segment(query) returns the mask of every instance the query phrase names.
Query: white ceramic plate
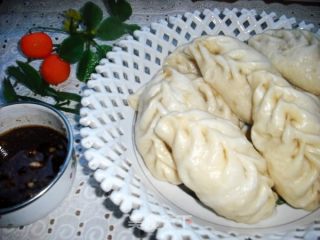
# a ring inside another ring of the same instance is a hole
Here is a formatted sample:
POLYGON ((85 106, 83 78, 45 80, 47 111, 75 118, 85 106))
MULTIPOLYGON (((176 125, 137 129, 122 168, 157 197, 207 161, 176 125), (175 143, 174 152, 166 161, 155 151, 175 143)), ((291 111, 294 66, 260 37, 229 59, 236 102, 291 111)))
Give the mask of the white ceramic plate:
POLYGON ((201 12, 186 13, 182 16, 171 17, 169 20, 151 24, 150 28, 145 28, 131 36, 119 42, 96 69, 97 73, 92 75, 82 101, 81 118, 80 122, 84 126, 81 130, 82 143, 86 150, 84 154, 89 163, 89 167, 95 171, 94 175, 103 190, 107 192, 112 191, 110 198, 125 213, 130 212, 130 219, 140 228, 145 231, 153 231, 158 228, 157 237, 161 239, 188 237, 192 239, 207 238, 211 239, 240 238, 249 238, 253 239, 266 238, 275 239, 279 237, 289 239, 312 238, 320 235, 320 222, 319 211, 311 212, 294 209, 286 205, 280 205, 273 216, 257 224, 251 225, 237 223, 218 216, 212 211, 200 204, 191 194, 176 186, 157 180, 150 175, 136 149, 133 138, 134 131, 135 113, 128 105, 127 98, 150 79, 160 68, 165 57, 177 47, 195 38, 205 34, 222 34, 234 36, 242 40, 247 40, 250 36, 268 29, 291 28, 299 27, 313 30, 313 25, 298 23, 292 18, 278 17, 273 13, 264 13, 258 14, 253 10, 226 9, 222 11, 215 9, 201 12))

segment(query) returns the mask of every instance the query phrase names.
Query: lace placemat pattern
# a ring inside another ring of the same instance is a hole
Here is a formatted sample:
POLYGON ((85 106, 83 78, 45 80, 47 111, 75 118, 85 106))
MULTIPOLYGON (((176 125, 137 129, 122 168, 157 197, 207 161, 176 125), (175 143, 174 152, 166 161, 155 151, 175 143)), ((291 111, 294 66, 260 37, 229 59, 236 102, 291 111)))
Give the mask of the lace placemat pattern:
MULTIPOLYGON (((110 193, 105 193, 93 177, 93 173, 88 166, 82 155, 83 151, 80 145, 80 139, 78 119, 71 115, 67 115, 74 126, 76 153, 78 163, 76 180, 69 195, 60 206, 46 217, 33 224, 19 228, 5 229, 0 229, 0 239, 73 239, 130 239, 149 238, 149 235, 139 230, 135 224, 129 220, 128 215, 123 213, 108 197, 110 193)), ((22 59, 17 48, 17 43, 20 37, 31 27, 40 26, 61 27, 62 17, 58 14, 67 9, 81 7, 86 1, 70 1, 66 0, 52 1, 47 0, 37 1, 12 1, 1 1, 0 6, 0 81, 2 80, 7 66, 11 65, 18 59, 22 59)), ((164 0, 153 0, 149 1, 139 0, 132 0, 133 14, 130 21, 146 27, 152 22, 157 22, 161 19, 165 19, 189 11, 217 8, 252 8, 259 12, 274 12, 279 16, 284 14, 288 17, 294 17, 299 21, 304 20, 308 23, 312 23, 319 28, 320 24, 320 6, 292 4, 286 5, 278 3, 268 4, 262 1, 190 1, 180 0, 176 1, 164 0)), ((59 89, 81 93, 83 85, 78 83, 73 72, 68 83, 60 85, 59 89)), ((59 34, 52 34, 54 40, 58 42, 62 40, 64 36, 59 34)), ((103 1, 96 2, 101 8, 105 9, 103 1)), ((0 94, 0 103, 4 102, 0 94)))

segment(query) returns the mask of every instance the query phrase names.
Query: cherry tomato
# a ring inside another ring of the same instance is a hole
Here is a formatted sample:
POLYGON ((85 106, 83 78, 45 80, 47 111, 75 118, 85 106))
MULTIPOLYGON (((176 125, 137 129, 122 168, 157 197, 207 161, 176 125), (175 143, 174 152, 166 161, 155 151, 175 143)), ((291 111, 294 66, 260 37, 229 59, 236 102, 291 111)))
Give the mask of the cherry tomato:
POLYGON ((40 32, 36 32, 34 33, 28 34, 23 36, 20 41, 20 46, 21 50, 26 57, 33 58, 44 58, 51 54, 53 46, 52 40, 51 39, 46 33, 40 32))
POLYGON ((70 74, 70 64, 62 59, 57 55, 56 54, 52 54, 44 59, 43 63, 42 63, 40 68, 40 72, 43 78, 46 82, 50 84, 55 85, 59 84, 67 80, 70 74))

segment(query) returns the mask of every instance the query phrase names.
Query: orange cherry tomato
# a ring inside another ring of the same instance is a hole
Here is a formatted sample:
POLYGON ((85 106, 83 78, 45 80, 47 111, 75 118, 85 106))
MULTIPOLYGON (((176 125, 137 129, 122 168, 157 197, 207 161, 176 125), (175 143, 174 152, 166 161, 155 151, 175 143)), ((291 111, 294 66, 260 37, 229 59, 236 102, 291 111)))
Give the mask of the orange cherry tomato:
POLYGON ((51 54, 53 48, 53 44, 51 39, 46 33, 40 32, 36 32, 34 33, 28 34, 23 36, 20 41, 20 46, 21 50, 26 57, 31 58, 44 58, 51 54))
POLYGON ((70 64, 62 59, 57 55, 56 54, 52 54, 44 59, 43 63, 41 64, 40 71, 41 75, 46 82, 50 84, 55 85, 59 84, 67 80, 70 74, 70 64))

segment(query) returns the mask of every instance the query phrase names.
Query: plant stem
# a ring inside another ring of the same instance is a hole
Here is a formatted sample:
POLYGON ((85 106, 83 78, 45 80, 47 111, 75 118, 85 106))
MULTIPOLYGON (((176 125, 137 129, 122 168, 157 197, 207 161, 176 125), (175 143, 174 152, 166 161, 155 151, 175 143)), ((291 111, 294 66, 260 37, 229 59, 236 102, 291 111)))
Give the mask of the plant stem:
POLYGON ((57 109, 58 109, 65 112, 69 112, 75 114, 79 114, 79 108, 71 109, 73 108, 61 107, 63 106, 49 104, 45 102, 35 98, 26 96, 18 95, 17 96, 18 98, 22 100, 27 101, 36 102, 45 103, 54 107, 57 109))
POLYGON ((29 31, 30 33, 39 31, 52 32, 67 34, 69 33, 61 29, 50 27, 33 27, 29 29, 29 31))
POLYGON ((93 46, 97 48, 100 48, 100 45, 93 39, 90 41, 93 46))

